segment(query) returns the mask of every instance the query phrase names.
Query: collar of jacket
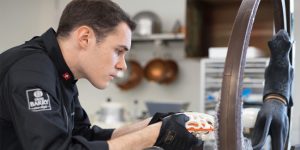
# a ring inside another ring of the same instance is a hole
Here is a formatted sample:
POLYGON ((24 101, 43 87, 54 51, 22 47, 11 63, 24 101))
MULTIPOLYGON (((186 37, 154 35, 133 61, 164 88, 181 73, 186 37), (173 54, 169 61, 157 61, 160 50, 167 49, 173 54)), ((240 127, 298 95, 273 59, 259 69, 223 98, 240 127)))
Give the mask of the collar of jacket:
POLYGON ((53 28, 49 28, 41 37, 41 38, 45 46, 47 52, 50 58, 51 58, 57 69, 60 77, 66 85, 73 85, 78 81, 76 80, 75 80, 74 76, 70 69, 67 65, 64 59, 60 48, 56 37, 56 33, 53 28))

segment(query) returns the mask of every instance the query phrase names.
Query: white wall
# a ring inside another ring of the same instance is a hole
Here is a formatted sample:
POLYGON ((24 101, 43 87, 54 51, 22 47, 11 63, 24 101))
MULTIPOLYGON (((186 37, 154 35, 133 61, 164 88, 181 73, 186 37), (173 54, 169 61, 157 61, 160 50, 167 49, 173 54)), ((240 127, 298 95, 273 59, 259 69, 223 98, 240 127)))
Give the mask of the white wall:
MULTIPOLYGON (((50 14, 43 13, 43 10, 41 6, 48 5, 50 9, 53 5, 51 1, 29 0, 30 1, 8 0, 1 1, 0 9, 1 13, 0 14, 0 47, 1 51, 21 43, 35 35, 43 32, 44 28, 43 23, 52 23, 53 16, 50 14), (43 19, 44 15, 49 19, 43 19)), ((53 10, 49 11, 53 13, 53 10)))
POLYGON ((0 40, 0 52, 1 52, 11 47, 24 43, 24 41, 31 39, 34 36, 39 35, 45 32, 48 28, 53 27, 55 30, 57 27, 59 18, 62 9, 68 1, 62 0, 28 0, 24 1, 20 0, 1 0, 0 9, 0 35, 1 33, 0 40))

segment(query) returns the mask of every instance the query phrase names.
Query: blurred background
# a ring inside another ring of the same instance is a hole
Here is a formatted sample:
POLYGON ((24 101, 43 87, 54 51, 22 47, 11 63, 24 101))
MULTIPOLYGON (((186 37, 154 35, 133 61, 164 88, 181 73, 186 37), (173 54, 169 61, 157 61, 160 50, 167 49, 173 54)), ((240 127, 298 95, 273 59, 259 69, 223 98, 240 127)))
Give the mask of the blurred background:
MULTIPOLYGON (((137 120, 152 115, 151 111, 162 111, 177 110, 194 111, 215 114, 215 108, 220 91, 222 71, 226 54, 226 48, 234 19, 241 1, 237 0, 229 0, 225 2, 221 0, 210 1, 206 0, 125 0, 112 0, 121 6, 137 23, 138 27, 133 36, 131 52, 127 56, 130 69, 122 75, 105 90, 99 90, 95 88, 86 80, 78 80, 79 97, 82 104, 93 122, 100 124, 116 121, 125 122, 137 120), (108 112, 108 108, 115 111, 108 112), (114 118, 111 113, 119 117, 114 118), (110 119, 102 120, 111 117, 110 119)), ((61 12, 70 0, 1 0, 0 9, 0 53, 8 49, 45 32, 48 28, 53 27, 56 31, 61 12)), ((261 103, 264 69, 268 62, 269 54, 266 43, 271 37, 273 33, 272 24, 272 9, 271 0, 262 1, 251 36, 251 41, 247 56, 247 60, 244 78, 244 89, 242 94, 244 102, 244 107, 258 108, 261 103)), ((295 76, 293 92, 294 102, 293 117, 291 133, 291 144, 300 144, 300 111, 294 108, 300 107, 300 94, 296 92, 300 85, 299 75, 300 71, 299 61, 300 55, 296 49, 295 58, 295 76)), ((294 5, 294 21, 295 48, 299 48, 300 32, 300 1, 295 0, 294 5)))

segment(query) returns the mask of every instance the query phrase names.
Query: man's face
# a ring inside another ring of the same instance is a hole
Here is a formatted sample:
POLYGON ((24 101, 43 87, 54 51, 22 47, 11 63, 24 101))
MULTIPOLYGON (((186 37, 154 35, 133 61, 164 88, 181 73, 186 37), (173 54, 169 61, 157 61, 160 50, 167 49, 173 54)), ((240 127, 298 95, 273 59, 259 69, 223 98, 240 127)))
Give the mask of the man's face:
POLYGON ((131 44, 131 35, 132 33, 129 27, 124 23, 120 23, 113 32, 109 33, 106 38, 100 40, 100 42, 96 42, 96 36, 94 42, 90 43, 86 51, 82 52, 80 56, 80 63, 82 76, 88 80, 97 88, 102 89, 106 88, 111 80, 116 76, 118 71, 122 70, 126 70, 127 68, 125 60, 125 55, 130 48, 131 44))

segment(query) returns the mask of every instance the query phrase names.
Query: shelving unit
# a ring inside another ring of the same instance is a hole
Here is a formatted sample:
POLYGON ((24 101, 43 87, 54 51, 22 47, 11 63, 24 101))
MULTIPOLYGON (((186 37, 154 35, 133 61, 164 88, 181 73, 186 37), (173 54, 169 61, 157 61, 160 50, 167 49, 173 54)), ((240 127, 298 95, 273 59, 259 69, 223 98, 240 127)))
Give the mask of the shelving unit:
POLYGON ((178 34, 172 33, 163 33, 161 34, 153 34, 145 36, 134 35, 132 39, 134 42, 145 41, 163 40, 183 40, 185 36, 183 35, 185 34, 179 33, 178 34))
MULTIPOLYGON (((216 59, 203 58, 201 61, 201 66, 200 89, 201 87, 200 96, 201 97, 200 104, 202 109, 201 112, 214 113, 217 104, 220 96, 220 91, 222 84, 222 80, 224 67, 225 59, 216 59)), ((264 72, 269 60, 268 58, 247 58, 245 66, 243 84, 243 94, 244 107, 260 105, 262 102, 262 95, 264 83, 264 72)))
POLYGON ((156 45, 157 45, 168 42, 175 41, 184 41, 185 37, 186 36, 182 33, 161 33, 159 34, 153 34, 144 36, 134 35, 133 34, 132 40, 133 44, 138 43, 152 42, 156 45))

